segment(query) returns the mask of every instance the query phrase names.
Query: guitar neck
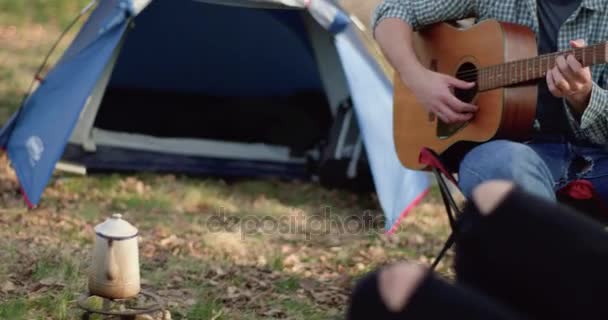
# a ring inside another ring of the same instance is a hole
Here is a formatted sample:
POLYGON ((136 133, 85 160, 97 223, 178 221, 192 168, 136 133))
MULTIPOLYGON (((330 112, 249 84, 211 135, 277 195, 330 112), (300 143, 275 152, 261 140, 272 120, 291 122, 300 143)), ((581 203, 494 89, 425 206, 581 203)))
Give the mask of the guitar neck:
POLYGON ((584 66, 607 63, 607 48, 608 42, 605 42, 582 48, 572 49, 572 50, 538 56, 533 58, 514 61, 503 64, 485 67, 477 70, 477 82, 479 91, 485 91, 519 84, 539 79, 545 77, 547 71, 554 67, 556 63, 556 58, 562 55, 572 55, 584 66))

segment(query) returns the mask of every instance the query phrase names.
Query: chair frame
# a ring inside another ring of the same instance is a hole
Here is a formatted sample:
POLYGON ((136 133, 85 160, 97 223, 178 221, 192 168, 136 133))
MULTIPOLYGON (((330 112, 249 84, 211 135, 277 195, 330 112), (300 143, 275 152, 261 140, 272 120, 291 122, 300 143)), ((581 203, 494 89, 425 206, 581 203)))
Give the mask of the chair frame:
POLYGON ((447 170, 435 152, 429 149, 423 149, 420 154, 420 162, 428 166, 432 171, 437 181, 450 226, 451 232, 439 253, 435 258, 431 266, 431 270, 435 270, 440 262, 444 257, 448 250, 452 248, 455 242, 457 233, 458 232, 456 222, 457 217, 461 215, 462 212, 452 194, 446 181, 446 177, 453 185, 458 186, 458 182, 454 176, 447 170))
MULTIPOLYGON (((456 223, 457 218, 462 212, 452 194, 446 181, 446 179, 458 187, 458 181, 444 165, 437 154, 429 149, 422 149, 420 155, 420 162, 428 167, 433 173, 437 181, 451 229, 451 232, 442 248, 434 260, 431 266, 431 270, 435 270, 442 259, 444 258, 447 251, 451 249, 455 243, 458 232, 458 227, 456 223)), ((570 199, 589 201, 594 204, 595 209, 601 213, 600 215, 589 215, 599 222, 608 226, 608 207, 590 184, 590 182, 585 180, 575 180, 556 192, 557 196, 565 196, 570 199), (581 186, 588 191, 582 193, 589 193, 585 195, 577 194, 569 190, 577 187, 581 186)))

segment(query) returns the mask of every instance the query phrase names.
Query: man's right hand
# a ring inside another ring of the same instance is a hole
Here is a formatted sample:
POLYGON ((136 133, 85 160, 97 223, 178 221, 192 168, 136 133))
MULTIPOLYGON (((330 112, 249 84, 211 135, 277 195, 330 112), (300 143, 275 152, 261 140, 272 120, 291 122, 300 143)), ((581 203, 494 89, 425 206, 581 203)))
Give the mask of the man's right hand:
POLYGON ((374 31, 375 37, 386 57, 395 70, 401 74, 402 80, 413 92, 420 104, 429 112, 434 114, 446 123, 452 123, 470 120, 478 109, 475 105, 463 102, 454 96, 453 88, 468 89, 473 88, 475 84, 462 81, 452 77, 429 70, 420 63, 413 49, 412 40, 413 31, 412 27, 401 19, 393 18, 382 19, 374 31))
POLYGON ((434 114, 446 123, 464 122, 470 120, 478 109, 478 107, 472 104, 463 102, 455 96, 453 90, 454 88, 465 89, 470 89, 475 86, 475 82, 466 82, 453 77, 432 71, 427 69, 422 69, 415 75, 410 74, 409 80, 402 79, 405 84, 410 88, 420 104, 429 112, 434 114))

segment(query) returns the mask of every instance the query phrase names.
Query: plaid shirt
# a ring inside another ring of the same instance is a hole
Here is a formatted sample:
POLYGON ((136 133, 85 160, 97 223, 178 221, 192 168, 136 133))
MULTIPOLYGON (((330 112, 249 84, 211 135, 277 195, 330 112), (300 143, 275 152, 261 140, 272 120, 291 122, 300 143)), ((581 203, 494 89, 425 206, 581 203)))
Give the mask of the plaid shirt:
MULTIPOLYGON (((438 22, 474 17, 478 20, 491 19, 514 23, 529 27, 538 35, 539 25, 535 0, 384 0, 375 10, 371 26, 375 28, 380 21, 386 18, 396 18, 404 20, 416 30, 423 26, 438 22)), ((574 132, 579 139, 602 145, 608 145, 608 93, 606 89, 608 85, 607 68, 604 64, 591 67, 594 82, 589 103, 581 118, 577 119, 564 99, 564 106, 574 132)), ((608 40, 608 0, 582 0, 581 5, 561 27, 558 36, 558 46, 560 51, 570 49, 569 40, 584 39, 588 45, 603 41, 608 40)))

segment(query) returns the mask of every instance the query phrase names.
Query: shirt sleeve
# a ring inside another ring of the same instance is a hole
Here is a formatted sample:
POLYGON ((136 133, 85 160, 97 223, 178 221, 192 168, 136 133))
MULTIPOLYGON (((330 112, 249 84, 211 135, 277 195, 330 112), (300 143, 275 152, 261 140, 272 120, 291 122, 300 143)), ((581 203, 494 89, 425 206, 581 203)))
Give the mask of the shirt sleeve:
POLYGON ((479 14, 479 0, 384 0, 376 8, 372 17, 372 29, 373 31, 380 21, 387 18, 395 18, 403 20, 411 26, 415 30, 430 24, 438 22, 457 20, 475 16, 479 14))
POLYGON ((576 115, 567 101, 563 99, 567 115, 574 131, 577 137, 586 140, 595 144, 608 144, 608 90, 603 88, 594 81, 589 102, 587 107, 582 115, 576 115))

